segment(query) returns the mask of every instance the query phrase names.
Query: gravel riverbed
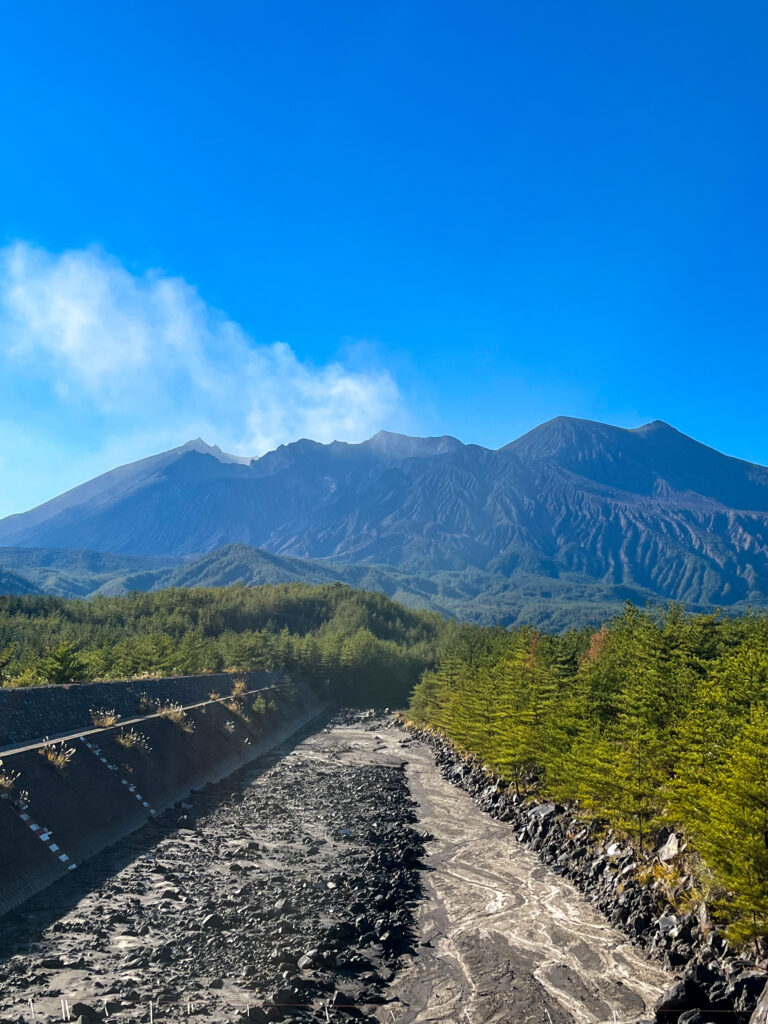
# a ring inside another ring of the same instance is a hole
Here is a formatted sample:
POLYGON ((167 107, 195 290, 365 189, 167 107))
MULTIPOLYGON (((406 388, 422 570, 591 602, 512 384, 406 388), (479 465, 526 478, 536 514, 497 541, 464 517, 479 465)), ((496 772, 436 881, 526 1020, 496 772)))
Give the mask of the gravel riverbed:
POLYGON ((157 1020, 194 1016, 212 1021, 301 1019, 326 1021, 331 1013, 351 1013, 364 1020, 383 999, 381 992, 412 945, 412 911, 420 895, 419 863, 423 850, 401 757, 385 755, 370 733, 369 752, 358 758, 342 730, 318 732, 293 750, 264 758, 221 783, 206 788, 4 919, 0 944, 0 1020, 61 1019, 62 999, 67 999, 73 1020, 82 1015, 86 1024, 108 1015, 112 1021, 148 1021, 157 1020))
POLYGON ((72 1018, 95 1024, 108 1016, 115 1024, 195 1018, 206 1021, 267 1020, 334 1021, 353 1019, 402 1024, 419 1021, 518 1022, 553 1024, 637 1021, 651 1016, 650 1007, 671 979, 601 918, 576 890, 516 843, 511 827, 488 817, 464 794, 439 776, 430 749, 381 722, 347 717, 269 756, 202 792, 96 858, 0 922, 0 1023, 61 1020, 62 1000, 67 1000, 72 1018))

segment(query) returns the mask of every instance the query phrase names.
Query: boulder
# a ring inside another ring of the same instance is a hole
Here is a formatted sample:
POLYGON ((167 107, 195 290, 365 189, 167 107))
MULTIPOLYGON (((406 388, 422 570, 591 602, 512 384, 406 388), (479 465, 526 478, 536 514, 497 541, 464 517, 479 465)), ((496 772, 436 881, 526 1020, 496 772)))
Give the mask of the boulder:
POLYGON ((755 1010, 768 984, 768 974, 759 970, 748 970, 738 975, 732 983, 732 997, 735 1008, 741 1013, 751 1012, 755 1010))
POLYGON ((657 854, 660 861, 665 862, 673 860, 678 854, 680 850, 680 846, 678 837, 674 832, 669 835, 666 841, 657 854))
POLYGON ((101 1024, 105 1015, 103 1011, 100 1012, 88 1004, 82 1002, 78 1002, 70 1007, 70 1013, 72 1018, 82 1019, 83 1024, 101 1024))
POLYGON ((224 921, 220 914, 213 912, 215 913, 210 913, 204 917, 201 923, 202 930, 210 930, 208 931, 220 930, 224 928, 224 921))
POLYGON ((751 1015, 749 1024, 768 1024, 768 984, 764 988, 751 1015))
POLYGON ((681 1014, 691 1010, 702 1010, 710 1006, 710 999, 706 988, 691 978, 686 977, 678 981, 661 996, 654 1008, 656 1019, 661 1024, 676 1024, 681 1014))

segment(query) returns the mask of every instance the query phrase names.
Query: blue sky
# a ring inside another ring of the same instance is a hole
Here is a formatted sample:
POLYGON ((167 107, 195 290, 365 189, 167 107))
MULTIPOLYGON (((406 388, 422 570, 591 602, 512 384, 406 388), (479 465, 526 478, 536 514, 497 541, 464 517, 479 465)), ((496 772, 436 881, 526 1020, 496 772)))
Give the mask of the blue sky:
POLYGON ((634 426, 658 417, 730 454, 768 464, 765 412, 768 216, 766 209, 766 8, 762 3, 558 2, 309 2, 43 3, 5 5, 0 43, 0 431, 0 515, 21 510, 112 466, 197 437, 248 455, 302 435, 358 440, 380 428, 457 437, 496 448, 553 415, 566 414, 634 426))

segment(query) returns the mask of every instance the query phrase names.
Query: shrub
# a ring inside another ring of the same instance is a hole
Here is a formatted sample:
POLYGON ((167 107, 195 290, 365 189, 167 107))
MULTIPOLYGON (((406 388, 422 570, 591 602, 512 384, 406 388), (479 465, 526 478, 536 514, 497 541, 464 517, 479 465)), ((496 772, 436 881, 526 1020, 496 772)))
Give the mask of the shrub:
POLYGON ((28 667, 18 675, 5 682, 4 686, 13 688, 44 685, 45 681, 35 669, 28 667))
POLYGON ((246 680, 241 677, 234 679, 232 691, 232 696, 236 697, 245 694, 247 687, 246 680))

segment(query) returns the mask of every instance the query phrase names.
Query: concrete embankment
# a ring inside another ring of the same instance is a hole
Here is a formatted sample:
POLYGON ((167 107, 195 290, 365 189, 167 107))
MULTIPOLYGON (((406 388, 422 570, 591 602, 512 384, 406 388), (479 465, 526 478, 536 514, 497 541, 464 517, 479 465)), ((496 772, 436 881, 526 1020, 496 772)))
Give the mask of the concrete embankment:
MULTIPOLYGON (((277 685, 260 691, 277 709, 253 712, 254 690, 234 700, 208 701, 171 717, 150 713, 132 728, 134 737, 126 739, 125 723, 94 732, 92 719, 81 720, 81 730, 53 748, 34 743, 19 752, 2 752, 0 815, 0 914, 6 913, 109 845, 138 828, 156 814, 187 796, 194 789, 223 778, 302 728, 322 712, 322 705, 310 691, 300 687, 290 695, 277 685), (58 765, 47 755, 60 754, 58 765)), ((167 684, 157 689, 158 696, 179 693, 167 684)), ((214 686, 210 676, 207 680, 206 698, 214 686)), ((75 693, 78 704, 85 698, 75 693)))
MULTIPOLYGON (((232 672, 191 676, 151 678, 15 688, 0 688, 0 757, 4 750, 38 738, 53 737, 91 727, 90 710, 96 708, 112 709, 124 719, 143 713, 147 702, 177 702, 185 705, 206 700, 212 690, 225 695, 231 693, 235 677, 232 672)), ((237 673, 237 678, 242 678, 249 690, 276 682, 277 677, 265 672, 237 673)))

